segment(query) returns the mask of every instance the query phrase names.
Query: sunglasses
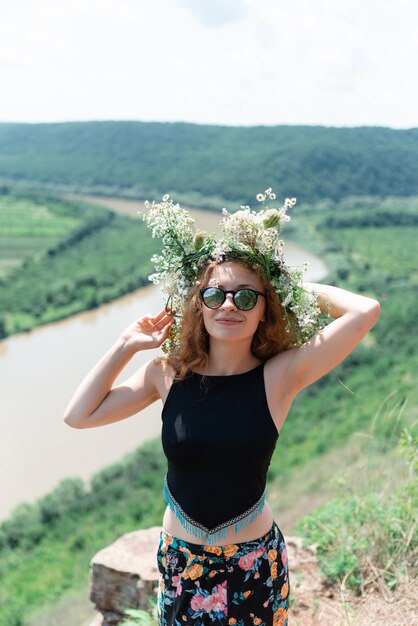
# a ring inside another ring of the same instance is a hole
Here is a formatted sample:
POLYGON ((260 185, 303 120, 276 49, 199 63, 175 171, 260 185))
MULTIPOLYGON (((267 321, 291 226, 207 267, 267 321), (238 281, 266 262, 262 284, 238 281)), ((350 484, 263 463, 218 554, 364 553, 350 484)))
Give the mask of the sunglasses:
POLYGON ((264 293, 248 288, 240 289, 236 291, 230 290, 224 290, 218 287, 208 287, 200 290, 201 297, 204 304, 211 309, 216 309, 222 306, 226 299, 227 294, 233 294, 233 301, 237 309, 244 311, 252 310, 257 305, 258 296, 266 297, 264 293))

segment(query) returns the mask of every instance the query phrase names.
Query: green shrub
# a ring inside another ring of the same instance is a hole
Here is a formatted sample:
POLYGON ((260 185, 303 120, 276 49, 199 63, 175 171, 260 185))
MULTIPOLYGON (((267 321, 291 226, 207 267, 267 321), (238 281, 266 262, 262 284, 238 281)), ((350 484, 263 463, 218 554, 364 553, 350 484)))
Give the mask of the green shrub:
POLYGON ((407 459, 411 473, 410 479, 403 485, 394 490, 383 487, 381 493, 355 493, 343 495, 334 499, 310 515, 303 518, 298 524, 298 529, 304 536, 307 542, 316 544, 320 567, 325 577, 361 593, 370 585, 379 585, 383 582, 388 588, 394 588, 403 580, 417 575, 418 557, 418 538, 416 513, 418 509, 418 483, 416 475, 418 440, 405 431, 401 438, 398 449, 407 459))
POLYGON ((126 617, 125 617, 120 626, 157 626, 158 621, 157 608, 157 603, 155 598, 153 599, 150 598, 149 601, 150 607, 147 611, 139 609, 126 609, 125 612, 126 617))

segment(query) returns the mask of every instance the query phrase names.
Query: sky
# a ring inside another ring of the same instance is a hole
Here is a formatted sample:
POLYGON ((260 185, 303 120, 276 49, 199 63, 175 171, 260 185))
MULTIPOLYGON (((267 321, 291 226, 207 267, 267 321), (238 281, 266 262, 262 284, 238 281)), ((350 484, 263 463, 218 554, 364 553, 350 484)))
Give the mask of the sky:
POLYGON ((60 0, 0 0, 0 122, 49 122, 83 120, 179 121, 223 125, 254 125, 301 124, 335 126, 386 126, 396 128, 418 127, 418 3, 413 0, 60 0))

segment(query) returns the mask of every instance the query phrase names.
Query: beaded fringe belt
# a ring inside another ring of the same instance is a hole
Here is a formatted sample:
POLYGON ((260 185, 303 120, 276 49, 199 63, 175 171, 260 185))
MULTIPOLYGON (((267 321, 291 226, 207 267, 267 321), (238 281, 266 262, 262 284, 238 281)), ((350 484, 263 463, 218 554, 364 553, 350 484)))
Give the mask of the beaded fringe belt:
POLYGON ((179 520, 186 531, 194 535, 208 545, 217 545, 227 538, 228 532, 228 528, 233 524, 235 533, 242 529, 247 527, 261 512, 265 503, 265 491, 256 503, 249 509, 230 520, 226 521, 212 529, 209 529, 202 524, 192 519, 182 508, 172 495, 169 488, 166 475, 164 482, 164 495, 166 502, 179 520))

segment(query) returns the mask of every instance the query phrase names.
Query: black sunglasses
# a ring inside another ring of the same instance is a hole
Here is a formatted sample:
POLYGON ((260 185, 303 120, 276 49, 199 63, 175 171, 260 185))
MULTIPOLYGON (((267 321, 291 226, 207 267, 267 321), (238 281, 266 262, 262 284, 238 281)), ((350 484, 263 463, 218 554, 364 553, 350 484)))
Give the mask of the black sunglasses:
POLYGON ((248 288, 240 289, 236 291, 230 290, 224 290, 218 287, 208 287, 200 290, 200 293, 204 304, 211 309, 217 309, 225 302, 227 294, 233 294, 233 301, 237 309, 245 311, 253 309, 257 303, 258 296, 266 297, 264 293, 248 288))

